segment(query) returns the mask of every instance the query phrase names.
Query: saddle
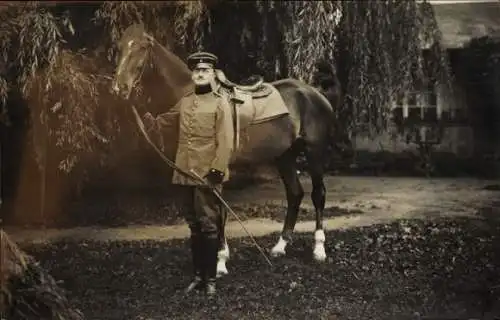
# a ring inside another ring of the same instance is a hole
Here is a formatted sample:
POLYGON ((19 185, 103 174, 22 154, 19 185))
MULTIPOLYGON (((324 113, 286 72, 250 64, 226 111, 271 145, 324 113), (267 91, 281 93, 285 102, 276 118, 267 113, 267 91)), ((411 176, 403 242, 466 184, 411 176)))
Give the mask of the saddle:
POLYGON ((240 148, 240 133, 252 125, 263 123, 277 118, 284 115, 290 114, 281 95, 273 85, 264 81, 262 76, 253 76, 254 80, 247 79, 248 85, 241 85, 228 80, 221 70, 216 70, 216 76, 221 85, 222 90, 227 95, 230 102, 232 102, 233 125, 234 131, 234 144, 235 150, 240 148))
POLYGON ((217 79, 223 87, 232 91, 234 95, 233 98, 237 100, 239 99, 239 93, 250 94, 254 98, 263 98, 268 96, 273 92, 269 87, 265 85, 263 77, 259 75, 255 75, 248 78, 244 82, 247 84, 238 84, 228 79, 222 70, 216 68, 215 73, 217 79))

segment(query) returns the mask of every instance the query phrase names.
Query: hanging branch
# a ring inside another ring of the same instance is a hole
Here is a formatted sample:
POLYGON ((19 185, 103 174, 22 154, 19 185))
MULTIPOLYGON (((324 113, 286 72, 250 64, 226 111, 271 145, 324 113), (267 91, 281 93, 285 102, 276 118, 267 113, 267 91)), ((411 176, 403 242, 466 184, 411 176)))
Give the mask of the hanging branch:
POLYGON ((442 49, 437 44, 431 47, 434 58, 427 67, 422 65, 421 37, 431 39, 431 43, 439 43, 439 36, 430 4, 418 4, 414 1, 260 1, 248 2, 226 1, 175 1, 154 3, 141 1, 127 2, 104 2, 96 9, 92 22, 79 28, 96 28, 103 36, 95 39, 107 55, 108 64, 97 63, 99 54, 67 51, 65 45, 75 29, 67 13, 44 7, 42 2, 13 4, 0 12, 0 98, 5 101, 9 91, 20 89, 25 97, 31 101, 40 100, 40 106, 30 105, 33 120, 40 122, 40 115, 54 114, 53 108, 60 109, 50 127, 52 139, 67 156, 60 168, 69 172, 83 155, 92 153, 100 146, 109 144, 119 132, 119 125, 111 120, 104 121, 98 120, 98 113, 108 81, 114 67, 117 41, 126 27, 133 23, 143 23, 155 37, 172 48, 189 51, 205 49, 217 52, 226 71, 238 78, 248 77, 252 73, 261 73, 269 80, 291 76, 311 83, 318 62, 325 61, 337 70, 342 83, 343 103, 337 111, 337 118, 348 130, 375 133, 385 129, 390 117, 390 107, 393 97, 417 89, 423 85, 428 67, 432 77, 446 79, 446 63, 442 49))
POLYGON ((174 29, 176 38, 180 46, 191 46, 201 50, 203 35, 203 31, 199 26, 208 18, 207 13, 207 9, 203 1, 177 1, 178 5, 176 7, 174 15, 174 29))
POLYGON ((333 50, 336 40, 336 25, 340 16, 340 11, 337 11, 337 2, 333 1, 314 2, 306 1, 294 1, 281 3, 289 15, 288 24, 284 30, 285 51, 288 63, 288 75, 310 83, 314 74, 313 71, 317 63, 326 57, 333 60, 333 50))
POLYGON ((343 82, 344 102, 338 111, 338 118, 347 123, 351 130, 375 134, 386 129, 391 115, 391 107, 394 97, 422 89, 429 77, 440 77, 440 82, 449 79, 444 51, 439 46, 439 33, 430 4, 411 1, 391 1, 317 1, 256 1, 251 3, 225 2, 217 7, 217 12, 192 10, 189 14, 177 15, 176 19, 183 27, 178 29, 178 37, 191 48, 198 48, 199 39, 187 40, 196 31, 203 39, 205 46, 221 50, 226 68, 235 71, 236 75, 247 71, 241 68, 242 62, 254 62, 253 70, 258 70, 271 79, 290 76, 311 82, 317 63, 324 60, 336 65, 343 82), (422 40, 432 42, 432 61, 425 67, 422 55, 422 40), (231 29, 214 29, 211 20, 212 15, 217 15, 215 21, 219 25, 232 25, 231 29), (224 52, 214 44, 224 42, 224 52), (234 14, 221 16, 224 9, 234 14), (256 9, 258 17, 253 13, 256 9))
MULTIPOLYGON (((345 121, 351 123, 351 131, 367 133, 373 135, 386 130, 390 119, 391 106, 395 96, 399 97, 409 92, 421 90, 425 85, 428 73, 423 63, 422 50, 423 39, 438 44, 437 25, 429 23, 434 20, 432 9, 428 3, 418 4, 413 1, 369 1, 365 2, 343 2, 343 18, 340 25, 340 45, 336 55, 345 93, 343 110, 345 121)), ((446 80, 446 62, 444 52, 435 45, 432 57, 434 71, 446 80)))

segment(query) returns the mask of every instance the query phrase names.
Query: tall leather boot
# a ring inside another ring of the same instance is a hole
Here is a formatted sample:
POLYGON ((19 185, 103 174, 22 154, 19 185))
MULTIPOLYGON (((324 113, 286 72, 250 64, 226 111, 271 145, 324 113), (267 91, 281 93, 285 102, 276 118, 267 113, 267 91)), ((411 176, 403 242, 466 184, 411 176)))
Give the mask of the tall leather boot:
POLYGON ((219 242, 217 236, 211 234, 205 239, 204 248, 204 258, 206 274, 206 294, 213 297, 216 293, 216 287, 217 265, 217 257, 219 246, 219 242))
POLYGON ((191 234, 191 247, 192 259, 194 275, 194 279, 185 290, 185 293, 189 293, 194 290, 200 290, 204 287, 205 271, 203 260, 204 259, 203 254, 203 239, 200 234, 191 234))

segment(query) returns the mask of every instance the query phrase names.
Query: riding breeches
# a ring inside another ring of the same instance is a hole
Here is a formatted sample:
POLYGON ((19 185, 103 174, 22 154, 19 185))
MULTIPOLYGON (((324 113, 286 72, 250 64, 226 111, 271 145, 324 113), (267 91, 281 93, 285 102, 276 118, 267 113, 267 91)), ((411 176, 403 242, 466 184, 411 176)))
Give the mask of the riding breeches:
MULTIPOLYGON (((209 188, 194 186, 180 186, 178 200, 179 209, 189 226, 191 233, 196 234, 202 233, 209 237, 218 237, 219 234, 222 227, 223 211, 218 199, 209 188)), ((221 188, 217 188, 220 193, 221 188)))

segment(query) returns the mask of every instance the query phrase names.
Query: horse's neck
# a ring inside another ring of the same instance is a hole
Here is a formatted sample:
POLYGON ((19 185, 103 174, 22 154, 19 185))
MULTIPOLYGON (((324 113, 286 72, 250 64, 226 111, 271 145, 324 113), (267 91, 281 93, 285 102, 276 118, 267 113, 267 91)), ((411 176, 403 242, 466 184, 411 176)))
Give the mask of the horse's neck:
POLYGON ((191 73, 188 67, 182 60, 166 49, 162 45, 155 41, 152 48, 152 51, 154 62, 159 73, 164 80, 167 87, 165 91, 175 96, 175 99, 178 100, 188 92, 192 90, 193 86, 191 78, 191 73))

